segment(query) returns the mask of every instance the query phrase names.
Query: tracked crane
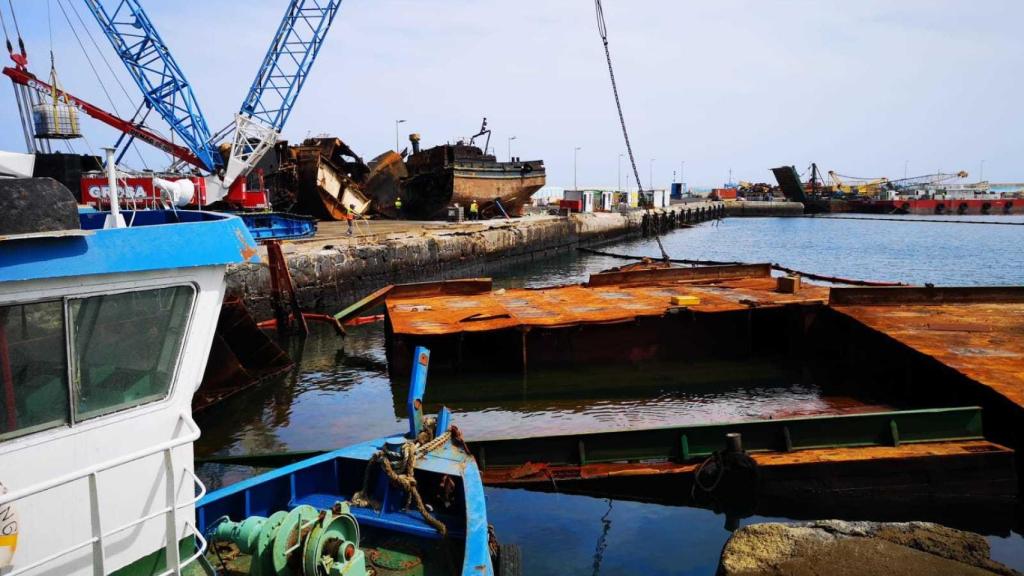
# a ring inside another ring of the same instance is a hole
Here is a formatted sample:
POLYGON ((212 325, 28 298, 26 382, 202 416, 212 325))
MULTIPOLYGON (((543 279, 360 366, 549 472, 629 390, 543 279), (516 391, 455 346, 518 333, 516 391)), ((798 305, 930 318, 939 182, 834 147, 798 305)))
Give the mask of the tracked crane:
MULTIPOLYGON (((264 191, 249 192, 246 188, 247 177, 278 140, 341 4, 341 0, 289 0, 285 13, 249 90, 232 123, 212 134, 189 82, 139 0, 83 0, 144 97, 141 108, 156 111, 183 144, 173 142, 135 121, 121 118, 38 79, 27 70, 27 58, 24 53, 16 54, 15 67, 3 69, 16 85, 16 95, 27 89, 61 98, 69 105, 121 131, 130 138, 138 138, 171 154, 176 159, 171 169, 181 169, 189 165, 205 173, 203 193, 197 203, 204 205, 223 200, 242 208, 269 208, 264 191)), ((27 131, 32 118, 23 118, 27 131)), ((31 150, 32 138, 26 134, 31 150)))

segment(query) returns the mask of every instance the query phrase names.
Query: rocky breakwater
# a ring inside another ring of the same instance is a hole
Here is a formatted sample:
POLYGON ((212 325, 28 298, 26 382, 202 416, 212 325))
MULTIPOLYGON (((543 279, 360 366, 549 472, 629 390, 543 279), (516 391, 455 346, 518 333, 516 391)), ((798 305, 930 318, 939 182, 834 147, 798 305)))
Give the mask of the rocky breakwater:
POLYGON ((1019 572, 990 559, 990 546, 982 536, 927 522, 885 523, 826 520, 791 524, 767 523, 747 526, 735 532, 723 549, 718 572, 719 576, 746 576, 795 575, 920 576, 937 574, 975 576, 1020 576, 1019 572))
MULTIPOLYGON (((641 234, 646 212, 631 211, 624 213, 599 213, 575 214, 568 217, 543 216, 461 223, 385 222, 357 226, 355 236, 348 237, 344 228, 333 223, 322 224, 317 237, 308 240, 285 242, 282 248, 301 306, 305 309, 333 312, 388 284, 489 275, 495 268, 543 258, 578 247, 641 234)), ((254 317, 269 318, 271 285, 265 249, 261 248, 262 264, 250 264, 232 267, 227 274, 228 295, 242 296, 254 317)))

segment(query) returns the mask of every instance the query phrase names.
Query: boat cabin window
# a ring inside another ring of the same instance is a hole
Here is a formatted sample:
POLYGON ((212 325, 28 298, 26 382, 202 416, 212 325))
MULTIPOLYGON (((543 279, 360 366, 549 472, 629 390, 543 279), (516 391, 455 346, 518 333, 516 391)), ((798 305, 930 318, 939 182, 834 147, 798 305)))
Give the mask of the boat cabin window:
POLYGON ((69 300, 68 309, 72 375, 72 394, 74 406, 74 420, 79 421, 161 399, 168 394, 182 345, 195 292, 189 285, 157 289, 98 296, 69 300))
POLYGON ((0 441, 74 423, 162 399, 168 394, 180 356, 195 293, 193 286, 177 286, 121 293, 14 305, 0 306, 0 441))
POLYGON ((59 300, 18 305, 0 306, 0 441, 55 427, 67 425, 69 421, 69 403, 63 302, 59 300))

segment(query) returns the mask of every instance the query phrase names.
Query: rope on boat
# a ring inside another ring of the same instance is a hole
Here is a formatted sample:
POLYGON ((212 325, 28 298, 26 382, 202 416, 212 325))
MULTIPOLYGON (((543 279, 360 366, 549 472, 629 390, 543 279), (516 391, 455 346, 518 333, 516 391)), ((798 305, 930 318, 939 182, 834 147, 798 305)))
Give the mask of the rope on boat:
MULTIPOLYGON (((862 280, 815 274, 800 271, 771 262, 770 266, 774 270, 815 280, 854 286, 890 287, 909 286, 905 283, 862 280)), ((667 261, 673 263, 701 266, 748 265, 748 263, 733 261, 696 260, 689 259, 668 259, 667 261)), ((614 258, 630 260, 654 260, 650 257, 638 256, 607 252, 583 247, 577 247, 578 251, 590 254, 614 258)))
POLYGON ((367 462, 362 489, 353 495, 351 503, 356 506, 377 509, 381 505, 370 498, 371 478, 374 464, 378 464, 388 477, 393 485, 405 491, 407 495, 405 506, 406 511, 414 504, 426 523, 435 528, 442 537, 447 536, 447 527, 429 512, 419 492, 414 474, 416 462, 430 452, 439 448, 459 433, 450 431, 434 437, 434 431, 437 420, 425 419, 425 427, 416 440, 406 440, 401 449, 401 460, 393 464, 384 449, 378 450, 367 462))

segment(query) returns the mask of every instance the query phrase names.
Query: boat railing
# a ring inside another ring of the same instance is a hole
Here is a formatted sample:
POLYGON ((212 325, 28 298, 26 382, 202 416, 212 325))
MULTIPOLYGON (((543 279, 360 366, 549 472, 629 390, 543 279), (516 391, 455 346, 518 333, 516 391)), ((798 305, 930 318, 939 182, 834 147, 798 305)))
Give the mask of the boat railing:
POLYGON ((87 478, 92 532, 90 538, 5 574, 5 576, 16 576, 38 568, 91 545, 94 571, 98 575, 107 575, 105 540, 116 534, 162 516, 166 518, 166 570, 157 576, 180 575, 183 568, 192 563, 205 553, 207 543, 191 521, 186 520, 185 525, 198 544, 196 552, 182 561, 180 555, 177 522, 178 511, 195 505, 206 493, 206 487, 188 466, 182 468, 182 474, 176 474, 173 463, 172 450, 195 441, 201 436, 198 426, 187 412, 181 412, 179 419, 187 429, 186 433, 159 444, 31 486, 0 495, 0 506, 41 493, 87 478), (101 510, 99 504, 99 485, 101 473, 162 452, 165 481, 166 506, 158 510, 112 529, 104 530, 101 520, 101 510), (191 477, 194 491, 198 486, 199 494, 186 502, 178 504, 177 497, 180 485, 176 478, 181 478, 182 482, 191 477))

